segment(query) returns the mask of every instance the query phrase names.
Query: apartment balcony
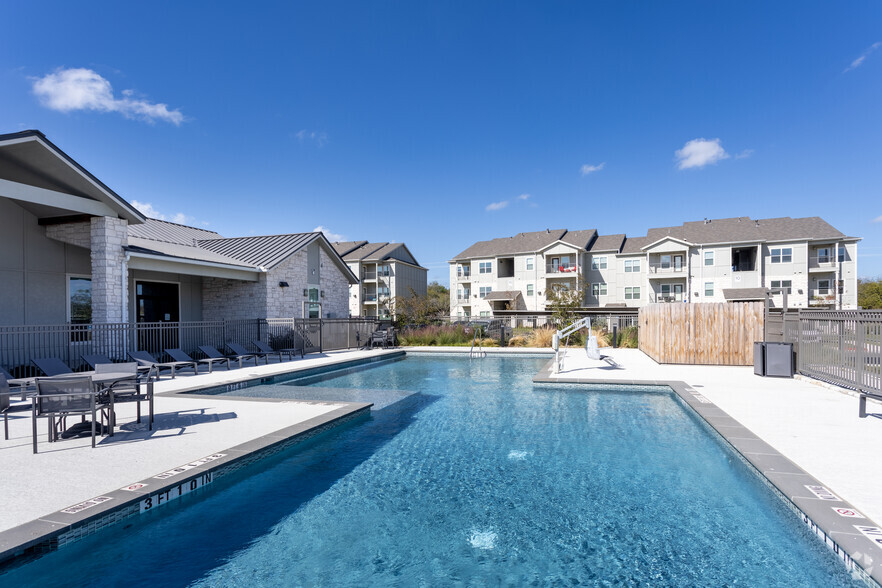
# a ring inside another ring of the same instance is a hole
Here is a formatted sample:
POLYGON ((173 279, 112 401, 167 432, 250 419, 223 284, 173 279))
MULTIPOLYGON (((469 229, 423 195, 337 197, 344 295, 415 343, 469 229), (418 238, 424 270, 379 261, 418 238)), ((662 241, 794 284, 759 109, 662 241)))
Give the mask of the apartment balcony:
POLYGON ((661 294, 651 295, 651 302, 658 303, 673 303, 677 302, 682 303, 685 301, 685 295, 681 293, 673 294, 661 294))
POLYGON ((460 279, 470 279, 471 275, 470 268, 459 268, 457 271, 457 278, 460 279))
POLYGON ((363 271, 362 274, 362 279, 365 280, 375 280, 377 277, 377 272, 375 271, 363 271))
POLYGON ((819 256, 809 256, 809 271, 814 272, 831 272, 836 270, 836 258, 832 255, 823 255, 819 256))
POLYGON ((649 263, 647 269, 647 274, 649 279, 666 279, 671 277, 684 276, 687 272, 687 266, 683 263, 649 263))
POLYGON ((573 263, 566 263, 554 264, 548 263, 545 267, 546 277, 548 278, 569 277, 580 272, 577 264, 573 263))
POLYGON ((376 294, 365 294, 363 298, 363 302, 366 303, 376 303, 378 300, 378 295, 376 294))
POLYGON ((829 291, 817 290, 809 290, 809 298, 808 303, 810 307, 820 307, 824 308, 833 307, 836 305, 836 296, 829 291))
POLYGON ((467 292, 461 295, 457 295, 456 299, 458 303, 465 303, 469 301, 470 297, 470 292, 467 292))

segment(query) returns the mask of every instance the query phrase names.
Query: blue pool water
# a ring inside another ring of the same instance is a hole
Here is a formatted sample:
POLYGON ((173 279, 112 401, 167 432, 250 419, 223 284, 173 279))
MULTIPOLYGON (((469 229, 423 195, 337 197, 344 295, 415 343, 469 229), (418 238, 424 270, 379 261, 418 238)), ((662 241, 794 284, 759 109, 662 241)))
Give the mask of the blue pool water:
POLYGON ((0 577, 0 585, 298 586, 597 585, 708 586, 843 586, 856 584, 835 557, 799 523, 794 515, 670 393, 587 391, 573 387, 532 386, 530 379, 547 359, 487 358, 483 360, 414 357, 401 361, 290 385, 269 386, 266 394, 279 396, 286 386, 299 399, 309 387, 325 393, 335 388, 383 391, 384 404, 368 417, 331 431, 230 476, 219 478, 209 489, 81 541, 0 577))

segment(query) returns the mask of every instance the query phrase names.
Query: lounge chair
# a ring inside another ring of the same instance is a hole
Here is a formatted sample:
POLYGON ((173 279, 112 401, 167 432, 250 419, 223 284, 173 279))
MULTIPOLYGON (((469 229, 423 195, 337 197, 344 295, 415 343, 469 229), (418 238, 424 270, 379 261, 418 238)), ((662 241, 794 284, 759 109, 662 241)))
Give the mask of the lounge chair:
MULTIPOLYGON (((178 370, 182 369, 193 368, 195 376, 199 374, 196 361, 183 361, 161 362, 157 361, 151 354, 143 350, 128 352, 128 356, 142 366, 154 367, 158 370, 165 369, 170 369, 171 378, 174 379, 178 370)), ((159 379, 159 371, 157 371, 157 379, 159 379)))
MULTIPOLYGON (((49 417, 49 441, 54 443, 65 429, 66 417, 72 415, 91 415, 91 433, 92 447, 95 448, 96 422, 100 410, 103 424, 103 410, 110 406, 97 403, 97 396, 93 389, 91 376, 75 374, 68 377, 37 378, 35 382, 37 393, 32 399, 32 418, 33 452, 37 454, 37 418, 44 416, 49 417)), ((112 418, 108 415, 108 421, 112 418)))
POLYGON ((181 362, 192 362, 197 361, 200 363, 206 363, 209 368, 209 373, 212 373, 214 363, 221 363, 225 364, 228 371, 230 368, 230 363, 229 358, 210 358, 195 360, 180 348, 175 348, 173 349, 164 349, 165 353, 169 355, 174 361, 181 362))
POLYGON ((273 351, 269 353, 260 351, 256 352, 250 352, 243 346, 237 343, 227 343, 226 346, 231 352, 237 356, 242 357, 249 355, 253 355, 258 359, 263 358, 268 366, 269 359, 269 355, 279 355, 279 360, 281 363, 281 354, 277 352, 273 351))
POLYGON ((113 392, 109 396, 111 417, 110 430, 112 434, 115 423, 114 404, 122 402, 136 402, 136 422, 141 423, 141 401, 148 401, 149 416, 148 423, 151 430, 154 419, 153 387, 151 381, 154 377, 152 370, 159 370, 154 367, 150 367, 146 377, 138 372, 141 366, 136 362, 114 363, 96 364, 93 380, 101 383, 101 394, 113 392), (102 378, 105 374, 115 376, 113 380, 106 380, 102 378))
POLYGON ((199 348, 202 353, 208 358, 220 359, 223 358, 233 359, 237 360, 239 364, 239 368, 241 368, 243 359, 254 359, 255 365, 257 367, 257 357, 253 354, 238 355, 226 356, 219 351, 215 347, 208 345, 200 345, 199 348))
POLYGON ((97 364, 110 364, 114 363, 108 356, 101 354, 84 354, 80 356, 90 367, 93 370, 95 370, 97 364))
POLYGON ((268 344, 260 340, 253 340, 252 342, 262 354, 279 354, 280 360, 282 362, 282 355, 287 353, 289 360, 293 360, 295 354, 299 352, 302 359, 303 355, 303 348, 302 344, 298 349, 290 348, 275 350, 268 344))
POLYGON ((0 372, 0 413, 3 413, 4 424, 5 440, 9 440, 8 419, 8 413, 11 407, 10 396, 11 394, 5 373, 0 372))
POLYGON ((58 358, 54 357, 47 358, 42 358, 32 359, 32 363, 43 372, 45 376, 50 377, 68 374, 74 374, 73 370, 58 358))

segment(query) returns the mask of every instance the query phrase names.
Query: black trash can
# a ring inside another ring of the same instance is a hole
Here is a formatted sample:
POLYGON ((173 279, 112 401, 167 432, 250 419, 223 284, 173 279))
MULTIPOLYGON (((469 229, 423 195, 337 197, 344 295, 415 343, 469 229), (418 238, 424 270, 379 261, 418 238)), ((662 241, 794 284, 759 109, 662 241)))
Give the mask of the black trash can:
POLYGON ((793 343, 767 342, 763 344, 765 349, 764 358, 764 371, 766 376, 783 377, 793 378, 794 372, 794 364, 793 343))
POLYGON ((760 376, 765 376, 765 342, 754 342, 754 374, 760 376))

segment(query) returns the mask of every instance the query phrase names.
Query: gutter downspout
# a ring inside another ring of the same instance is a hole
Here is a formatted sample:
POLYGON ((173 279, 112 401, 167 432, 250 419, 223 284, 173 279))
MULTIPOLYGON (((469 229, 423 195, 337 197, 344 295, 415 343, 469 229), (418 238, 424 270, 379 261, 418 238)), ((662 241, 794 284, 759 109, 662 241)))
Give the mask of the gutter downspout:
POLYGON ((123 294, 122 299, 121 318, 121 322, 125 323, 129 322, 128 312, 129 306, 128 273, 128 265, 130 258, 130 253, 126 251, 122 265, 121 278, 121 286, 123 294))

